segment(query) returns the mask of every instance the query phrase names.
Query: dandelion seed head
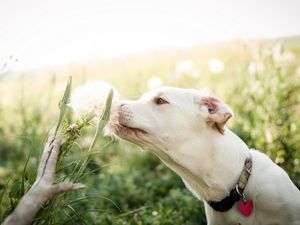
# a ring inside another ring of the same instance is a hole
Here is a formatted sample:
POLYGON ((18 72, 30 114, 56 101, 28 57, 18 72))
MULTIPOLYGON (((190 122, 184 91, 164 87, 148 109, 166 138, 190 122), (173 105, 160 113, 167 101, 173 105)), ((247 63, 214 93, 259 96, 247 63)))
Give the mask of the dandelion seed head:
POLYGON ((194 62, 191 60, 185 60, 177 62, 176 67, 176 73, 178 73, 183 74, 188 73, 194 69, 194 62))
POLYGON ((156 76, 154 76, 150 78, 147 82, 148 89, 151 90, 161 87, 163 84, 163 82, 160 77, 156 76))
POLYGON ((214 58, 210 60, 209 63, 209 71, 214 74, 218 74, 223 72, 225 67, 224 62, 221 60, 217 58, 214 58))
POLYGON ((72 93, 70 101, 70 105, 74 112, 76 118, 80 118, 84 116, 91 115, 98 117, 100 117, 107 97, 110 90, 113 89, 114 91, 114 96, 113 101, 119 100, 119 95, 115 89, 109 84, 101 81, 89 81, 83 85, 76 88, 72 93))

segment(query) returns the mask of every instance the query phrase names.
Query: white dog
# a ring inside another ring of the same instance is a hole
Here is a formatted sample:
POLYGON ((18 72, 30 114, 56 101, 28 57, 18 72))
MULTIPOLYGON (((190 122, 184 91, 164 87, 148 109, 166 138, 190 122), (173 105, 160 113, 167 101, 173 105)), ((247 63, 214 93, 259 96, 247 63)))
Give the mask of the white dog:
POLYGON ((152 152, 157 156, 170 168, 178 174, 191 192, 205 203, 207 221, 209 225, 239 224, 246 225, 278 225, 300 225, 300 192, 290 179, 287 173, 270 160, 266 155, 254 150, 250 150, 238 136, 225 127, 225 123, 233 114, 229 106, 215 98, 195 90, 165 87, 145 94, 138 101, 127 101, 121 102, 118 108, 118 123, 110 124, 114 133, 120 137, 135 143, 152 152))

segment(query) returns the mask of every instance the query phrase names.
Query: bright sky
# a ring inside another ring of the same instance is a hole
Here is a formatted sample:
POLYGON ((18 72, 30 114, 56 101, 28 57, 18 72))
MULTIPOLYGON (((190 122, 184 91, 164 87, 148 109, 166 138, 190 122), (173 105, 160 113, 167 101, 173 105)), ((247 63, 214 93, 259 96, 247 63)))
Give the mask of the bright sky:
POLYGON ((0 69, 4 62, 10 61, 9 69, 21 70, 55 65, 86 60, 97 57, 114 57, 130 53, 165 47, 182 47, 204 42, 210 42, 227 40, 239 38, 265 38, 294 35, 300 35, 300 0, 179 0, 58 0, 0 0, 0 69), (13 62, 17 58, 19 62, 13 62), (13 59, 8 60, 12 55, 13 59))

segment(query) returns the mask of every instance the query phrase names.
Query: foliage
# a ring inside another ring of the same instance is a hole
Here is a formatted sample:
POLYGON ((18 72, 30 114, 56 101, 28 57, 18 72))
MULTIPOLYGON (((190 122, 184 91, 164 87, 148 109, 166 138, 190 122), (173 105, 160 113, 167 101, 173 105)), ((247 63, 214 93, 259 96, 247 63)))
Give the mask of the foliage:
MULTIPOLYGON (((236 116, 230 120, 229 125, 248 145, 265 152, 277 163, 285 169, 296 184, 300 187, 300 123, 299 119, 300 111, 299 103, 300 83, 300 41, 281 45, 272 42, 260 43, 229 43, 213 46, 201 46, 190 49, 164 53, 159 52, 144 56, 130 57, 123 60, 107 61, 81 67, 77 65, 69 68, 67 72, 72 74, 75 85, 89 79, 99 79, 112 83, 124 98, 135 98, 147 90, 147 80, 153 76, 159 77, 165 85, 195 88, 207 88, 217 96, 232 106, 236 116), (218 62, 219 68, 210 70, 218 62), (224 69, 220 64, 221 59, 224 64, 224 69)), ((62 195, 49 202, 40 212, 34 224, 176 224, 206 224, 202 203, 193 196, 184 186, 180 178, 149 153, 141 152, 137 146, 121 140, 99 137, 97 142, 92 141, 97 129, 90 125, 90 118, 84 118, 73 123, 73 118, 67 110, 60 134, 64 136, 62 148, 68 149, 61 156, 57 171, 57 181, 69 181, 76 180, 87 185, 86 189, 62 195), (84 171, 78 175, 80 165, 84 165, 84 171), (92 150, 88 153, 91 143, 95 143, 92 150)), ((22 195, 30 186, 34 180, 39 158, 46 138, 50 130, 55 130, 57 119, 57 103, 63 94, 65 83, 61 82, 66 71, 52 71, 38 77, 22 76, 17 79, 1 81, 0 87, 0 222, 13 208, 22 195)))
POLYGON ((296 59, 294 55, 288 49, 284 50, 281 45, 275 45, 273 48, 261 47, 257 57, 250 65, 261 66, 247 76, 240 77, 233 91, 229 101, 234 108, 236 113, 235 123, 233 129, 252 147, 263 151, 272 158, 275 162, 286 170, 297 185, 300 186, 300 131, 299 109, 300 97, 300 77, 297 73, 299 62, 299 58, 296 59), (293 58, 285 59, 288 53, 293 58))

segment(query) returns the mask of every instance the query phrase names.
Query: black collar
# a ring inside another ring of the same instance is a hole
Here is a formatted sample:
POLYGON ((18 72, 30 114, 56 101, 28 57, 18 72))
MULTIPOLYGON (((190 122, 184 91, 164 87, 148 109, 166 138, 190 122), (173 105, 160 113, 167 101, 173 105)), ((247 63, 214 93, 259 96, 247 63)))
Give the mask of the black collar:
POLYGON ((222 212, 225 212, 232 208, 235 203, 241 200, 245 201, 245 198, 244 191, 250 175, 251 174, 252 164, 252 158, 251 156, 247 158, 246 158, 244 163, 244 167, 242 171, 238 181, 235 187, 230 191, 230 195, 226 197, 220 201, 217 202, 213 201, 208 201, 208 203, 214 210, 222 212))

